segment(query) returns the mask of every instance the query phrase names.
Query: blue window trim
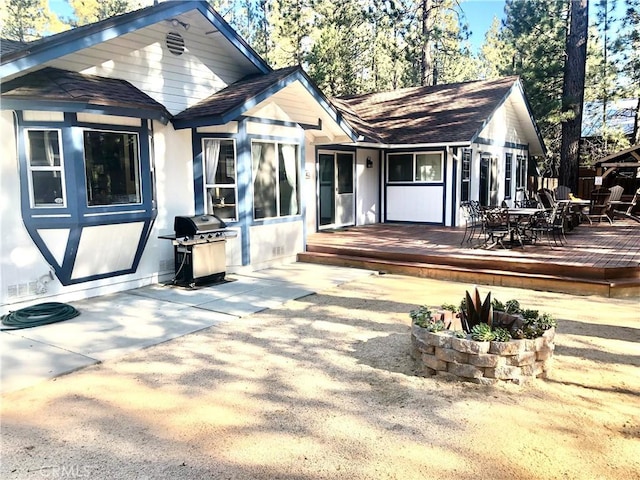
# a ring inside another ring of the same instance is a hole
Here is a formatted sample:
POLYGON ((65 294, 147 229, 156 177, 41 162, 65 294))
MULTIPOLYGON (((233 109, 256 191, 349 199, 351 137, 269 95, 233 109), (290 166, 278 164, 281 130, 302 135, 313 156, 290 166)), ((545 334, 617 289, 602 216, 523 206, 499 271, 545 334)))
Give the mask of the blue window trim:
POLYGON ((384 170, 383 175, 385 195, 384 196, 384 223, 389 222, 388 215, 388 191, 389 187, 407 186, 412 187, 442 187, 442 218, 440 222, 423 222, 403 221, 391 220, 395 223, 439 225, 444 225, 446 220, 446 196, 447 190, 446 173, 448 166, 448 156, 446 147, 440 147, 436 148, 398 149, 384 151, 384 170), (443 182, 388 182, 388 156, 397 153, 410 153, 414 154, 427 153, 439 152, 442 153, 443 182))
POLYGON ((20 193, 22 218, 28 233, 63 285, 69 285, 136 272, 158 211, 153 206, 148 122, 142 120, 140 127, 120 125, 78 122, 75 113, 64 113, 64 120, 60 122, 46 121, 25 121, 21 111, 16 111, 16 123, 18 154, 20 169, 20 193), (93 207, 87 206, 83 132, 88 129, 136 133, 138 138, 142 203, 93 207), (71 278, 83 228, 104 225, 124 224, 133 222, 143 223, 142 233, 139 239, 131 268, 79 278, 71 278), (25 131, 33 129, 59 129, 61 133, 67 203, 65 207, 31 207, 25 141, 25 131), (38 231, 49 229, 61 229, 68 230, 69 234, 62 264, 58 264, 38 231))
MULTIPOLYGON (((247 133, 247 123, 254 119, 242 118, 238 122, 238 129, 236 133, 199 132, 194 128, 192 132, 192 144, 194 200, 194 210, 197 215, 205 213, 202 139, 209 138, 234 139, 236 144, 236 169, 238 194, 238 220, 233 222, 226 222, 229 227, 241 229, 242 266, 251 264, 250 253, 251 240, 250 235, 250 227, 255 226, 299 222, 303 223, 303 236, 305 244, 307 236, 305 217, 306 213, 305 199, 302 191, 304 176, 305 142, 304 130, 300 130, 299 137, 252 134, 247 133), (295 144, 299 146, 300 150, 298 162, 300 177, 300 213, 296 215, 263 219, 257 220, 253 218, 253 184, 251 164, 251 144, 253 140, 295 144)), ((273 123, 268 121, 259 123, 273 123)), ((272 124, 279 124, 277 120, 272 124)))

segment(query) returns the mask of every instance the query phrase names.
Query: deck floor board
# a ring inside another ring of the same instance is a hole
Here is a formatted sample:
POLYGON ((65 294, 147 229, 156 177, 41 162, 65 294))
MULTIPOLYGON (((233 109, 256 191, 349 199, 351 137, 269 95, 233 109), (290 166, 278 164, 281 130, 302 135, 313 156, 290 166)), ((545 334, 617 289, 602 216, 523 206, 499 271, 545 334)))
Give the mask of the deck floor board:
POLYGON ((386 261, 407 264, 435 264, 460 268, 492 270, 513 274, 548 276, 593 280, 630 281, 640 283, 640 223, 629 220, 616 220, 612 226, 607 223, 582 224, 567 233, 567 243, 562 246, 549 245, 546 239, 540 239, 537 243, 505 249, 499 247, 490 249, 470 248, 466 243, 461 246, 465 228, 410 224, 375 224, 331 230, 310 234, 307 239, 307 253, 320 252, 357 258, 375 259, 378 263, 386 261))

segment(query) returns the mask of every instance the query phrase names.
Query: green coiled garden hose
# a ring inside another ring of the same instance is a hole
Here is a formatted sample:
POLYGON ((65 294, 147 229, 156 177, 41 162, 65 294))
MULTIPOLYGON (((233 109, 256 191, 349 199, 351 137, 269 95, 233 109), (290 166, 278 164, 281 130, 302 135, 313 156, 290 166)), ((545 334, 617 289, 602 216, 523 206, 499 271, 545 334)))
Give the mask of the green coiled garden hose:
POLYGON ((70 319, 77 316, 81 313, 72 306, 67 304, 56 302, 47 302, 23 308, 6 314, 1 317, 2 324, 7 327, 2 330, 27 328, 32 327, 50 324, 70 319))

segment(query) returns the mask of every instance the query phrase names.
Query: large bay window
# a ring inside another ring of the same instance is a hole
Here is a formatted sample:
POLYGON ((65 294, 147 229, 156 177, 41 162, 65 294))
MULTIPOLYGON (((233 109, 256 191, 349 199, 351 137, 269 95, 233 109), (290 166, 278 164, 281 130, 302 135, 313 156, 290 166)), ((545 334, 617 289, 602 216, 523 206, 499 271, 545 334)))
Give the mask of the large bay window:
POLYGON ((203 140, 203 148, 205 171, 205 186, 206 211, 210 214, 215 214, 225 220, 237 221, 237 189, 236 158, 234 141, 225 139, 212 139, 208 138, 203 140))
POLYGON ((84 153, 87 195, 87 206, 93 206, 128 204, 138 204, 142 202, 138 135, 134 133, 86 130, 83 132, 84 144, 84 153))
POLYGON ((27 158, 29 175, 30 197, 32 207, 64 207, 66 203, 60 133, 59 130, 34 130, 26 130, 27 138, 27 158))
POLYGON ((261 219, 300 214, 300 206, 299 187, 300 183, 299 160, 299 146, 294 144, 253 141, 252 146, 253 202, 255 219, 261 219))
POLYGON ((394 182, 438 183, 443 181, 443 156, 441 152, 425 152, 423 153, 401 153, 388 155, 388 182, 394 182))

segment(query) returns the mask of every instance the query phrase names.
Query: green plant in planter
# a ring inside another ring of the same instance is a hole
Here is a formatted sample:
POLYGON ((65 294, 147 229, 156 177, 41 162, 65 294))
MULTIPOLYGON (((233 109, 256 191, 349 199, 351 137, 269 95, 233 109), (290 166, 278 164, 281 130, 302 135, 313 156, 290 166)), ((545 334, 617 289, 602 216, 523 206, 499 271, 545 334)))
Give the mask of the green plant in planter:
POLYGON ((494 327, 493 330, 494 337, 494 341, 503 342, 508 342, 512 337, 510 333, 507 329, 500 327, 494 327))
POLYGON ((456 305, 448 303, 443 303, 441 306, 442 309, 454 313, 458 313, 459 309, 456 305))
POLYGON ((436 332, 444 330, 445 326, 443 320, 434 320, 432 312, 430 308, 425 305, 423 305, 411 311, 410 312, 410 316, 413 322, 420 327, 428 330, 432 332, 436 332))
POLYGON ((456 330, 455 332, 454 330, 454 335, 456 338, 460 338, 463 339, 467 337, 467 333, 463 330, 456 330))
POLYGON ((473 326, 470 333, 473 340, 480 341, 489 341, 494 340, 495 336, 494 332, 492 332, 491 326, 485 323, 480 323, 473 326))

